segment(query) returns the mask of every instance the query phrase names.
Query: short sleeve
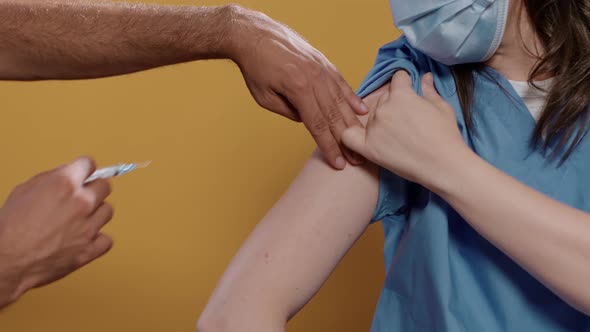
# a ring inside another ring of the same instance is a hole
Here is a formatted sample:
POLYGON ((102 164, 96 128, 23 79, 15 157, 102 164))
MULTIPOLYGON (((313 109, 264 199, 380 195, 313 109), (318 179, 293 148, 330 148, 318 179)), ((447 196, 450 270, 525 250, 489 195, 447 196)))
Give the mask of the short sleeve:
POLYGON ((407 41, 405 37, 401 37, 400 39, 385 45, 379 50, 375 64, 363 81, 357 93, 362 99, 382 86, 390 80, 395 72, 402 70, 406 71, 411 76, 414 90, 421 94, 420 80, 421 76, 430 71, 431 60, 411 46, 407 41))
POLYGON ((381 168, 379 178, 379 197, 377 205, 372 218, 372 222, 380 221, 386 218, 390 218, 404 220, 406 215, 409 210, 408 202, 409 202, 408 198, 410 183, 406 180, 396 175, 385 169, 381 168))
MULTIPOLYGON (((379 51, 375 64, 359 88, 358 93, 360 97, 365 97, 382 86, 390 80, 395 72, 401 70, 405 70, 411 76, 414 89, 421 95, 420 78, 424 73, 429 71, 429 59, 409 45, 405 37, 401 38, 382 47, 379 51)), ((372 219, 374 223, 385 218, 403 220, 409 211, 409 198, 412 189, 415 185, 385 169, 381 169, 380 173, 379 188, 379 197, 377 206, 372 219)))

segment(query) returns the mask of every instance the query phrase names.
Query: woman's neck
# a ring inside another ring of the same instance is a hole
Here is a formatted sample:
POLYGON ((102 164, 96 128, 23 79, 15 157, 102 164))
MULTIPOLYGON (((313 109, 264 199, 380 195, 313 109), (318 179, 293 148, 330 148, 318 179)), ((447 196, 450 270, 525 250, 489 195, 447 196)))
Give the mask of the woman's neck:
MULTIPOLYGON (((510 80, 517 81, 527 81, 531 72, 543 53, 543 48, 535 32, 532 23, 529 19, 526 10, 524 10, 522 2, 516 0, 511 2, 511 7, 509 11, 509 16, 503 39, 497 51, 485 64, 501 73, 510 80)), ((542 80, 550 78, 550 74, 532 78, 535 80, 542 80)))

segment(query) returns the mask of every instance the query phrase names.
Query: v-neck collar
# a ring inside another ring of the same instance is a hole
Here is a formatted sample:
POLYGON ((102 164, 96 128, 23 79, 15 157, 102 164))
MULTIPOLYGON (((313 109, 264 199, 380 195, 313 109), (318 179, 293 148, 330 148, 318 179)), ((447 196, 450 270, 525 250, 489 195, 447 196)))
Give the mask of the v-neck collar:
POLYGON ((532 135, 532 130, 536 129, 537 122, 536 120, 529 110, 521 96, 517 92, 514 87, 506 77, 502 74, 496 70, 491 67, 486 66, 484 70, 495 79, 498 84, 507 92, 508 92, 510 97, 517 103, 518 107, 519 113, 521 113, 528 119, 527 122, 531 126, 531 130, 530 135, 532 135))

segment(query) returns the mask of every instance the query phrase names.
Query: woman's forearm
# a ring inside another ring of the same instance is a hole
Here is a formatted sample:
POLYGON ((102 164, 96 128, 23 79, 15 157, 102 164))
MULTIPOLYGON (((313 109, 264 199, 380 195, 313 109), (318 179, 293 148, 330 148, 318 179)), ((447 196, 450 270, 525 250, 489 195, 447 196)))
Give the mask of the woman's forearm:
POLYGON ((587 282, 590 278, 590 215, 560 203, 530 188, 491 166, 470 151, 452 168, 454 172, 447 172, 447 177, 433 189, 455 208, 479 233, 493 243, 563 299, 584 313, 590 314, 590 290, 587 286, 587 282))
POLYGON ((590 289, 586 284, 590 278, 590 214, 574 209, 549 198, 519 182, 488 164, 469 149, 458 129, 455 110, 437 94, 432 74, 427 74, 422 79, 423 97, 418 96, 412 87, 412 81, 409 75, 403 71, 398 71, 365 128, 350 128, 343 134, 343 141, 349 147, 372 161, 409 180, 423 185, 439 195, 453 206, 473 228, 514 260, 564 300, 586 314, 590 314, 590 289))
POLYGON ((143 4, 129 4, 106 1, 85 2, 74 0, 42 1, 23 0, 0 0, 0 78, 21 80, 94 78, 128 73, 170 64, 206 58, 226 57, 231 45, 229 26, 232 22, 232 11, 236 11, 235 6, 211 7, 147 5, 143 4))

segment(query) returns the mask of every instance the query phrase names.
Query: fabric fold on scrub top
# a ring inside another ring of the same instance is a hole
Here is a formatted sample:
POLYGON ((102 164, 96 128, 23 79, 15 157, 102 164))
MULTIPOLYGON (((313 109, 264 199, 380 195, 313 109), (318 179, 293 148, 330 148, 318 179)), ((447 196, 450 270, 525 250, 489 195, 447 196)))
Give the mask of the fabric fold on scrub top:
MULTIPOLYGON (((590 331, 590 319, 568 305, 475 231, 444 200, 420 186, 402 179, 386 170, 381 170, 379 200, 373 219, 382 221, 385 233, 386 281, 376 309, 371 332, 493 331, 533 331, 537 332, 590 331)), ((397 70, 406 70, 412 78, 414 89, 421 95, 420 77, 429 71, 433 73, 436 88, 442 96, 455 110, 460 131, 468 146, 490 164, 531 187, 557 200, 590 213, 590 142, 586 138, 565 163, 559 167, 559 159, 548 161, 542 152, 531 147, 530 140, 536 121, 512 86, 502 75, 490 68, 475 74, 473 117, 476 134, 468 132, 463 117, 452 73, 449 67, 434 61, 415 49, 403 37, 380 49, 375 65, 359 88, 359 96, 364 97, 388 82, 397 70)), ((439 148, 440 153, 444 153, 444 147, 439 148)))

